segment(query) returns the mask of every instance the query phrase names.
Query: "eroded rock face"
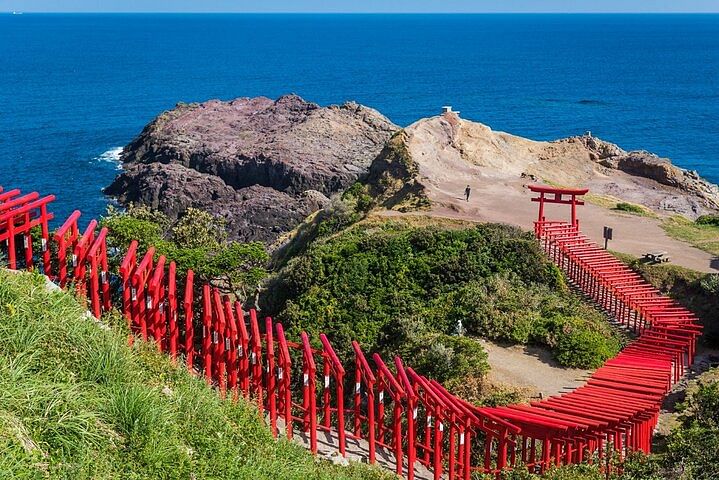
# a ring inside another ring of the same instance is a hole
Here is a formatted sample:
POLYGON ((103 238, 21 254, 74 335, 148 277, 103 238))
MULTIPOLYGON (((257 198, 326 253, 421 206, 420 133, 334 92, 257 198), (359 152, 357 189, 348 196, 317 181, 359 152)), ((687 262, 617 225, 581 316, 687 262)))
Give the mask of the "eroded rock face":
POLYGON ((397 127, 375 110, 353 103, 337 106, 321 107, 292 94, 274 101, 265 97, 237 99, 229 102, 213 100, 199 104, 181 105, 159 116, 145 128, 139 136, 122 151, 124 171, 105 191, 125 204, 131 202, 146 204, 176 218, 188 207, 199 207, 226 218, 231 238, 271 242, 300 223, 307 215, 323 206, 329 196, 348 187, 364 173, 397 127))
POLYGON ((446 113, 440 116, 422 119, 407 127, 390 141, 371 167, 368 179, 375 195, 385 207, 402 211, 408 208, 426 208, 427 203, 454 211, 457 207, 457 198, 468 184, 473 185, 473 191, 480 196, 496 186, 519 178, 571 187, 588 187, 593 193, 644 205, 659 212, 679 213, 690 218, 719 210, 719 187, 703 179, 695 172, 682 169, 672 164, 670 160, 644 151, 626 151, 618 146, 587 134, 549 142, 532 140, 491 129, 480 123, 461 119, 454 113, 446 113))
POLYGON ((677 203, 668 199, 660 204, 660 209, 687 214, 700 212, 702 207, 714 210, 719 209, 719 189, 716 185, 701 178, 696 171, 685 170, 672 164, 670 160, 645 151, 625 151, 614 144, 585 135, 580 137, 574 137, 570 139, 582 143, 589 150, 591 159, 608 168, 621 171, 634 176, 646 178, 657 182, 662 185, 676 188, 688 194, 689 211, 684 207, 677 207, 677 203))

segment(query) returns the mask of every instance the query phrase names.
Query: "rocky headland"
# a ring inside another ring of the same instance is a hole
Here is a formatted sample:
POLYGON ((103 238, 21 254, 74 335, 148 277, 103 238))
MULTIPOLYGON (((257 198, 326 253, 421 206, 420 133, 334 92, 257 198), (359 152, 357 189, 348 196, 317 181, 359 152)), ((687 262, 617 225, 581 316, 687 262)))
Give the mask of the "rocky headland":
POLYGON ((274 100, 265 97, 236 99, 228 102, 213 100, 198 104, 180 104, 172 110, 163 113, 145 127, 139 136, 123 149, 121 157, 124 170, 104 192, 115 197, 121 204, 140 203, 162 211, 174 220, 188 207, 202 208, 226 219, 230 236, 241 241, 259 240, 269 243, 298 224, 309 214, 325 205, 332 194, 344 190, 363 174, 398 127, 377 111, 352 102, 337 106, 320 107, 295 95, 287 95, 274 100))
POLYGON ((672 164, 670 160, 645 151, 626 151, 618 146, 587 134, 548 142, 532 140, 491 129, 487 125, 462 119, 452 112, 420 120, 406 128, 392 139, 370 167, 369 183, 373 188, 373 194, 381 198, 386 208, 406 211, 416 205, 452 206, 467 183, 478 189, 477 195, 501 183, 509 188, 521 178, 521 184, 540 182, 569 187, 588 187, 592 193, 643 205, 658 212, 677 213, 691 218, 719 210, 719 187, 699 177, 697 172, 684 170, 672 164))
POLYGON ((320 107, 293 94, 274 100, 262 97, 179 105, 155 118, 134 141, 124 148, 121 158, 124 170, 105 191, 123 204, 141 202, 176 219, 188 207, 202 208, 226 219, 230 236, 241 241, 258 240, 270 244, 302 222, 310 214, 326 206, 331 195, 342 191, 359 179, 367 183, 377 205, 393 211, 429 210, 441 215, 458 211, 467 219, 502 221, 527 226, 533 206, 523 199, 517 201, 524 216, 514 218, 499 206, 481 199, 474 211, 460 199, 466 184, 472 185, 475 197, 504 197, 512 188, 520 196, 526 183, 545 182, 560 186, 588 186, 594 195, 640 204, 660 213, 680 214, 691 218, 719 210, 719 187, 700 178, 697 173, 676 167, 669 160, 644 151, 628 151, 588 134, 551 141, 536 141, 494 130, 480 123, 464 120, 452 112, 420 120, 402 130, 374 109, 353 103, 320 107))

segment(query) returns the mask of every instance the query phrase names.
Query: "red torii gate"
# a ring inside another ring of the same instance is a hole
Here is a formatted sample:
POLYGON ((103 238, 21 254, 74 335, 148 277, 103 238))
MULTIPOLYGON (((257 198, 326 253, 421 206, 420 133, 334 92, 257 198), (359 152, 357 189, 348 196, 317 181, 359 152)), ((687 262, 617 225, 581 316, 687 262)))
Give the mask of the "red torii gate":
POLYGON ((569 189, 540 185, 528 185, 529 190, 540 195, 531 199, 531 201, 539 203, 538 219, 535 225, 535 230, 538 234, 541 233, 541 226, 546 220, 544 213, 544 203, 564 204, 571 205, 571 226, 578 228, 579 224, 576 212, 576 205, 584 205, 584 201, 577 198, 586 194, 590 190, 586 189, 569 189))
POLYGON ((26 268, 33 269, 33 253, 31 232, 34 227, 40 226, 41 233, 43 270, 45 274, 50 274, 49 228, 48 224, 55 216, 48 211, 48 204, 55 200, 55 195, 50 195, 40 198, 37 192, 19 196, 21 192, 17 189, 0 194, 0 242, 5 242, 7 247, 7 262, 10 269, 17 269, 16 246, 16 235, 23 235, 23 244, 26 268))
MULTIPOLYGON (((291 438, 296 424, 308 436, 313 453, 318 451, 318 431, 337 431, 340 453, 345 454, 346 438, 367 440, 370 464, 378 455, 377 448, 394 453, 396 472, 402 474, 406 460, 407 480, 413 479, 415 464, 431 469, 436 480, 446 471, 448 480, 469 480, 475 471, 499 477, 506 468, 524 467, 546 471, 550 466, 607 459, 607 472, 611 472, 610 455, 620 458, 636 449, 648 453, 664 396, 692 363, 701 329, 696 315, 670 299, 579 231, 576 209, 587 190, 530 186, 541 206, 535 227, 540 245, 556 265, 602 309, 636 332, 639 337, 597 370, 577 389, 525 404, 478 408, 449 393, 442 385, 404 366, 398 356, 394 358, 395 373, 391 372, 377 353, 366 359, 358 343, 353 342, 355 387, 352 395, 344 395, 346 371, 325 335, 320 335, 321 347, 311 344, 308 335, 302 331, 299 342, 287 342, 282 325, 266 317, 262 333, 255 309, 250 311, 247 319, 238 300, 233 303, 208 284, 203 285, 203 304, 197 317, 203 321, 202 354, 208 383, 219 386, 221 393, 256 398, 261 411, 268 413, 273 434, 278 437, 282 420, 286 436, 291 438), (572 205, 572 223, 544 219, 544 202, 572 205), (345 420, 352 420, 353 431, 345 433, 345 420), (353 402, 346 409, 345 398, 353 402)), ((47 223, 53 215, 44 208, 51 199, 34 193, 22 196, 19 190, 4 191, 0 186, 0 250, 13 249, 9 243, 39 224, 43 241, 42 258, 45 272, 59 268, 53 279, 67 286, 68 280, 80 286, 80 293, 90 296, 96 317, 108 308, 110 286, 107 282, 105 228, 97 234, 94 220, 81 236, 77 223, 80 212, 76 210, 53 237, 56 248, 50 249, 47 223), (67 252, 73 253, 73 269, 68 276, 67 252)), ((180 337, 177 315, 178 295, 174 262, 167 264, 151 246, 143 257, 137 253, 138 243, 133 241, 120 267, 123 311, 133 331, 157 343, 159 350, 177 354, 180 337)), ((184 351, 188 369, 194 373, 193 274, 188 270, 183 302, 185 317, 184 351)), ((29 238, 25 247, 25 268, 32 267, 32 244, 29 238)))

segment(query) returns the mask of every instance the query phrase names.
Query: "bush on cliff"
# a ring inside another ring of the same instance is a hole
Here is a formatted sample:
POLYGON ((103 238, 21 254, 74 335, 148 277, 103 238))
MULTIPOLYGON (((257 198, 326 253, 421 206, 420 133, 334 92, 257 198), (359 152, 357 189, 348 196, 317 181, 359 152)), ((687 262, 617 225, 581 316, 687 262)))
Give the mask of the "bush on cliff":
MULTIPOLYGON (((303 254, 313 242, 337 233, 341 231, 364 218, 367 212, 361 209, 369 208, 365 202, 354 196, 355 187, 353 186, 341 196, 333 196, 326 207, 307 217, 288 237, 286 242, 281 245, 272 253, 272 267, 278 269, 282 267, 293 257, 303 254)), ((362 186, 358 183, 353 185, 362 186)))
POLYGON ((710 214, 708 215, 703 215, 698 217, 695 221, 696 224, 701 225, 708 225, 716 227, 719 227, 719 214, 710 214))
MULTIPOLYGON (((558 269, 547 260, 530 234, 508 226, 487 224, 469 228, 449 228, 414 226, 404 221, 369 220, 358 224, 338 234, 311 245, 305 254, 291 260, 270 285, 262 300, 265 310, 291 325, 294 331, 327 332, 338 348, 345 348, 356 338, 368 351, 380 351, 387 356, 400 351, 408 358, 432 358, 442 351, 452 362, 422 361, 424 373, 446 380, 464 377, 468 374, 460 369, 446 370, 445 366, 463 356, 465 346, 447 340, 461 329, 471 335, 518 343, 536 343, 548 346, 563 365, 595 367, 618 351, 619 343, 598 312, 585 306, 568 290, 558 269), (587 340, 580 350, 576 345, 587 340), (429 341, 435 345, 428 351, 429 341)), ((472 373, 480 374, 487 366, 474 364, 472 373)), ((470 354, 477 357, 478 346, 470 354)))
POLYGON ((714 368, 700 375, 698 379, 690 382, 687 388, 685 400, 675 406, 679 413, 676 424, 668 435, 661 442, 655 453, 649 456, 635 454, 624 462, 624 474, 621 480, 714 480, 719 478, 719 368, 714 368))
POLYGON ((193 270, 198 284, 212 281, 220 286, 226 291, 231 292, 244 299, 250 298, 266 275, 269 257, 263 244, 259 242, 244 243, 228 241, 223 220, 199 209, 189 208, 176 222, 172 222, 162 213, 151 210, 147 207, 130 205, 126 210, 120 211, 110 208, 107 215, 102 219, 101 224, 109 228, 108 247, 114 253, 113 264, 118 265, 132 240, 137 240, 139 244, 139 252, 144 253, 152 245, 156 250, 156 257, 163 255, 176 262, 178 275, 182 276, 189 268, 193 270))
POLYGON ((175 366, 149 343, 137 342, 129 348, 121 319, 113 329, 103 328, 85 316, 85 311, 70 294, 48 291, 43 277, 30 274, 14 274, 0 269, 0 438, 0 478, 98 479, 296 479, 390 479, 392 475, 358 464, 343 468, 316 460, 302 447, 283 440, 274 440, 254 406, 242 400, 235 402, 223 400, 200 379, 192 376, 183 368, 175 366))
POLYGON ((686 480, 711 480, 719 478, 719 369, 715 369, 704 375, 707 379, 699 382, 695 389, 688 394, 688 398, 681 406, 682 413, 679 418, 680 425, 672 431, 667 440, 667 452, 664 465, 676 475, 669 476, 686 480))

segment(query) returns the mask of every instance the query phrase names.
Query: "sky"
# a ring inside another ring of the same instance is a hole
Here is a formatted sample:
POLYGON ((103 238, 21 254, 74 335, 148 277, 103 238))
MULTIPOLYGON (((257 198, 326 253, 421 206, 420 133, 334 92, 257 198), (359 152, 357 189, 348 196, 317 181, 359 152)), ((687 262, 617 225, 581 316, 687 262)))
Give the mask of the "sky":
POLYGON ((586 13, 593 12, 642 13, 649 12, 658 13, 689 12, 696 13, 719 12, 719 0, 0 0, 0 11, 45 12, 252 12, 355 13, 490 13, 505 12, 528 13, 586 13))

